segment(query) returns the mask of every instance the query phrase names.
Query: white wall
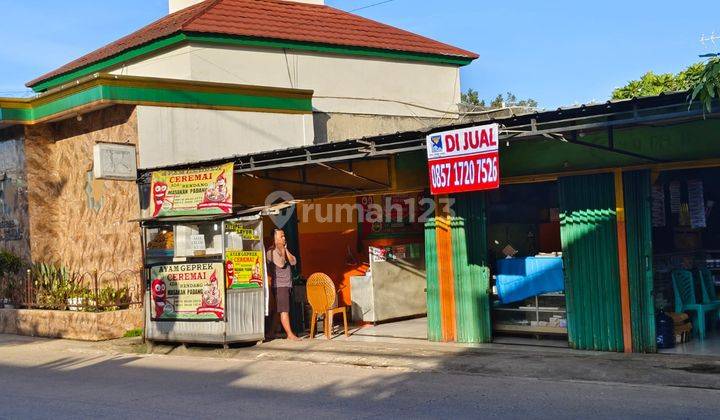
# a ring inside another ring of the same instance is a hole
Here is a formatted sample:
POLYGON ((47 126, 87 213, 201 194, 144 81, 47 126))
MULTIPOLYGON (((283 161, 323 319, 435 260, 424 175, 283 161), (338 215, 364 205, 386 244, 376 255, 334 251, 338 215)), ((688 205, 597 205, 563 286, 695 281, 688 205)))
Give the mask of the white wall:
POLYGON ((456 111, 460 96, 459 70, 456 66, 385 60, 348 56, 326 55, 269 49, 232 48, 228 47, 209 47, 205 45, 192 45, 178 48, 116 69, 114 73, 242 84, 308 89, 315 90, 313 101, 314 108, 319 112, 440 118, 456 111))
POLYGON ((169 13, 171 14, 177 11, 193 5, 201 2, 205 0, 169 0, 169 13))
MULTIPOLYGON (((204 0, 169 0, 169 13, 173 13, 177 11, 193 5, 201 2, 204 0)), ((285 0, 288 1, 293 1, 301 3, 316 4, 320 5, 324 4, 324 0, 285 0)))
POLYGON ((139 143, 140 169, 225 158, 232 156, 312 144, 313 134, 312 114, 288 114, 173 108, 138 106, 137 111, 139 143))

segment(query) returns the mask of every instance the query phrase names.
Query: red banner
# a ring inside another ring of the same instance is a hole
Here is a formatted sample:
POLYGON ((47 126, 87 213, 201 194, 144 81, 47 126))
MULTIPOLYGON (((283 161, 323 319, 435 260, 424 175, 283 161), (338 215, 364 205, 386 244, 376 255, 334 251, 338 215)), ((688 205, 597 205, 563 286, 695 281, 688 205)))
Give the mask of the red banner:
POLYGON ((431 193, 437 195, 494 189, 499 188, 500 182, 498 138, 499 128, 497 123, 483 126, 448 131, 429 135, 427 139, 428 162, 431 193))
POLYGON ((478 155, 465 156, 434 160, 429 162, 429 171, 431 192, 434 196, 454 193, 493 189, 499 188, 500 183, 499 164, 499 155, 497 151, 478 155))

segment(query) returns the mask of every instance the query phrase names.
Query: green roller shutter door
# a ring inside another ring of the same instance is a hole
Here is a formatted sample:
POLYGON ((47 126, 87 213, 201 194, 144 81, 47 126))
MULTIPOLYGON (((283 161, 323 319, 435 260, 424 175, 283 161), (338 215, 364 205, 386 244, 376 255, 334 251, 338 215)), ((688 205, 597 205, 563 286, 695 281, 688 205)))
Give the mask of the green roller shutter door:
POLYGON ((430 218, 425 224, 425 247, 426 269, 426 293, 427 309, 428 339, 431 341, 442 341, 441 310, 440 302, 438 260, 436 234, 436 222, 434 218, 430 218))
POLYGON ((649 171, 627 172, 623 175, 626 221, 630 299, 633 346, 634 352, 656 352, 653 292, 652 247, 651 202, 651 184, 649 171))
POLYGON ((487 244, 484 193, 467 193, 457 196, 454 207, 456 215, 452 220, 451 226, 452 230, 455 301, 457 341, 468 343, 476 343, 491 342, 492 334, 490 315, 489 282, 489 270, 486 265, 487 255, 487 244))
POLYGON ((569 342, 572 347, 578 349, 613 351, 623 351, 622 322, 621 317, 614 179, 612 174, 593 175, 559 178, 559 193, 561 212, 561 234, 565 272, 569 342))

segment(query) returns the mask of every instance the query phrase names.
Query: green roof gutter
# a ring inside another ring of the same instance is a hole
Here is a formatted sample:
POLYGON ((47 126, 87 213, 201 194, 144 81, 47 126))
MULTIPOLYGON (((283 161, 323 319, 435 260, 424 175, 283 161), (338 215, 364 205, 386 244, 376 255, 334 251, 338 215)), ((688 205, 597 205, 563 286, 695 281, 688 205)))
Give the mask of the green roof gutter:
POLYGON ((475 59, 464 57, 417 53, 361 47, 343 46, 315 43, 277 40, 248 37, 181 32, 125 51, 116 55, 85 66, 69 72, 52 77, 30 86, 35 92, 41 92, 98 72, 107 71, 113 67, 126 62, 158 51, 185 43, 194 43, 214 45, 285 49, 351 56, 373 57, 392 60, 424 62, 429 63, 464 66, 469 64, 475 59))
POLYGON ((215 83, 101 74, 96 74, 77 81, 67 88, 56 89, 32 99, 24 99, 0 98, 0 124, 33 124, 66 118, 79 113, 88 112, 99 107, 121 104, 260 112, 306 114, 312 113, 312 91, 306 90, 251 86, 215 83))

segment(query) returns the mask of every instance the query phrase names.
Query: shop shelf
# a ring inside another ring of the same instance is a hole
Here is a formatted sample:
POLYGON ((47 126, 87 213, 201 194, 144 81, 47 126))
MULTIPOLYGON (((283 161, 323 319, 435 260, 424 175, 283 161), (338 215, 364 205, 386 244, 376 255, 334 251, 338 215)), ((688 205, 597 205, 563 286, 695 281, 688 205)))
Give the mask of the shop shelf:
POLYGON ((520 325, 504 323, 495 323, 493 328, 497 331, 502 332, 520 332, 540 334, 567 334, 567 328, 562 327, 550 326, 540 326, 520 325))

